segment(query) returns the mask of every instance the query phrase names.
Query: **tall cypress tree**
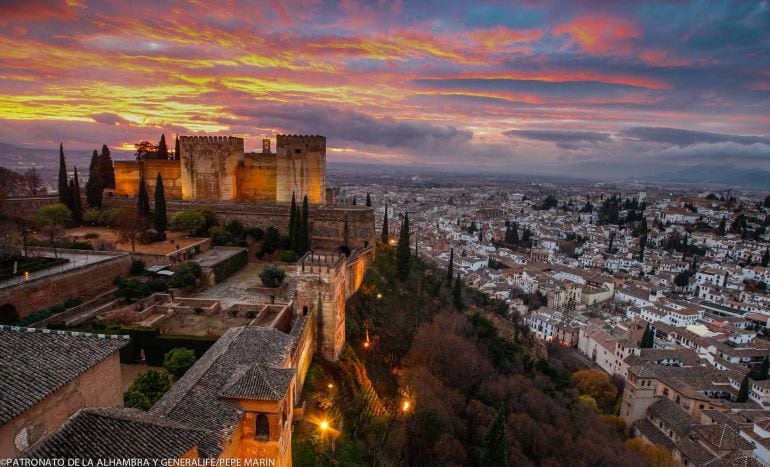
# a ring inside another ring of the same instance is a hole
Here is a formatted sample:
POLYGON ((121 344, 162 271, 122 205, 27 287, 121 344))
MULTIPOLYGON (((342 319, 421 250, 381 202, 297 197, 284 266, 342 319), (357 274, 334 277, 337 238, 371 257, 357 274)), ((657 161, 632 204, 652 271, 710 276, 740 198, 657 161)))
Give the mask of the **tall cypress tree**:
POLYGON ((168 148, 165 139, 165 134, 162 134, 158 146, 157 156, 159 160, 160 159, 167 160, 169 157, 168 148))
POLYGON ((640 237, 640 251, 639 260, 640 262, 644 262, 644 258, 645 250, 647 239, 647 235, 645 234, 640 237))
POLYGON ((154 195, 155 203, 154 225, 156 230, 161 236, 162 239, 165 239, 165 233, 168 224, 166 203, 163 180, 159 171, 156 180, 156 186, 154 195))
POLYGON ((750 381, 749 376, 745 375, 742 381, 736 401, 740 403, 746 402, 748 401, 750 381))
POLYGON ((290 211, 289 224, 288 229, 288 233, 290 244, 290 248, 296 251, 297 235, 297 214, 296 210, 297 208, 296 203, 295 192, 292 192, 292 197, 290 211))
POLYGON ((761 265, 764 267, 768 267, 770 263, 770 249, 766 248, 765 252, 763 253, 761 261, 761 265))
POLYGON ((453 299, 453 303, 455 307, 458 311, 462 311, 464 308, 464 304, 462 296, 462 282, 459 274, 455 277, 454 284, 452 293, 453 299))
POLYGON ((78 225, 82 225, 83 217, 83 212, 80 187, 78 174, 77 167, 74 167, 74 174, 72 182, 71 194, 72 200, 72 208, 73 218, 78 225))
POLYGON ((504 467, 508 465, 508 449, 506 433, 505 409, 501 404, 496 416, 488 428, 483 440, 481 465, 492 467, 504 467))
POLYGON ((371 193, 367 193, 366 198, 366 205, 367 207, 371 207, 372 205, 370 194, 371 193))
POLYGON ((346 214, 344 222, 343 235, 344 246, 347 247, 349 246, 349 230, 348 217, 346 214))
POLYGON ((453 269, 454 257, 454 247, 450 248, 450 256, 447 271, 447 283, 451 286, 454 275, 453 269))
POLYGON ((59 165, 58 184, 58 188, 59 202, 69 207, 70 203, 68 180, 66 165, 66 162, 63 150, 63 143, 60 143, 60 154, 59 165))
POLYGON ((102 176, 101 178, 104 188, 115 189, 115 177, 113 165, 109 148, 105 145, 103 145, 101 151, 100 169, 102 176))
POLYGON ((764 381, 768 379, 768 373, 770 373, 770 357, 766 356, 760 364, 755 366, 752 372, 752 379, 756 381, 764 381))
POLYGON ((387 203, 385 206, 385 210, 382 228, 381 241, 386 244, 387 244, 389 240, 389 236, 388 213, 388 206, 387 203))
POLYGON ((138 215, 146 221, 150 219, 150 210, 149 197, 144 178, 143 174, 140 179, 139 187, 137 205, 138 215))
POLYGON ((304 196, 301 217, 299 221, 297 254, 304 255, 310 248, 309 215, 309 205, 307 196, 304 196))
POLYGON ((640 343, 640 348, 648 348, 650 349, 654 347, 654 333, 651 328, 649 322, 646 327, 640 343))
POLYGON ((180 148, 179 137, 177 133, 175 140, 174 160, 180 160, 180 148))
POLYGON ((408 213, 406 213, 403 221, 401 227, 397 249, 397 267, 398 277, 403 280, 408 278, 410 271, 410 260, 411 254, 409 242, 409 222, 408 213))
POLYGON ((89 167, 89 178, 86 187, 86 196, 89 207, 96 209, 100 209, 102 206, 102 199, 103 183, 101 178, 102 176, 100 169, 100 161, 98 152, 94 149, 89 167))

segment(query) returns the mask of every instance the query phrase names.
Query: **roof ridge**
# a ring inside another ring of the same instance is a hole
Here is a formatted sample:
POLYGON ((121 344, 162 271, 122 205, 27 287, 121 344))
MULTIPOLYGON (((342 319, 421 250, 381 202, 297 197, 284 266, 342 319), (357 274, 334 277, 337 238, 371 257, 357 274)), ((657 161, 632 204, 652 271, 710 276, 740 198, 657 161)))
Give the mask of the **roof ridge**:
POLYGON ((78 331, 73 331, 59 330, 44 328, 35 328, 11 325, 4 325, 0 324, 0 330, 4 330, 22 332, 61 335, 76 337, 91 337, 103 339, 114 340, 122 339, 126 340, 130 340, 130 335, 107 334, 103 333, 90 333, 78 331))

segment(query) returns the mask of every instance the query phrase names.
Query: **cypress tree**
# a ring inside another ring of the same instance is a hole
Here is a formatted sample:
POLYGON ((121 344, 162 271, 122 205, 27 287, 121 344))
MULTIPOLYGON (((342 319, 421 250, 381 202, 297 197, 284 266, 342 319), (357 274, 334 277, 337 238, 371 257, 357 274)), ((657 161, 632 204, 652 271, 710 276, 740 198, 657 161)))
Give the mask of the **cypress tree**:
POLYGON ((102 175, 101 179, 104 187, 105 188, 115 189, 115 177, 113 165, 113 162, 111 158, 110 151, 107 145, 103 145, 101 151, 100 170, 102 175))
POLYGON ((770 249, 766 248, 765 252, 764 252, 762 257, 761 264, 763 267, 767 268, 770 263, 770 249))
POLYGON ((160 234, 162 239, 165 239, 165 233, 168 224, 166 203, 163 180, 159 171, 156 180, 156 186, 154 195, 155 203, 155 207, 154 224, 156 231, 160 234))
POLYGON ((305 254, 310 248, 309 215, 309 205, 307 196, 304 196, 301 217, 298 221, 299 223, 297 253, 301 255, 305 254))
POLYGON ((175 140, 174 160, 180 160, 180 148, 179 137, 177 133, 175 140))
POLYGON ((165 139, 165 134, 162 134, 158 146, 157 157, 160 159, 165 159, 165 160, 169 159, 169 157, 168 148, 165 139))
POLYGON ((344 245, 345 247, 349 247, 349 230, 348 217, 346 214, 344 222, 343 237, 344 245))
POLYGON ((87 203, 91 208, 98 209, 102 208, 102 197, 103 183, 101 178, 99 153, 94 149, 89 167, 89 178, 86 187, 86 191, 87 203))
POLYGON ((452 283, 453 278, 454 274, 453 270, 454 256, 454 251, 453 247, 451 248, 450 249, 450 257, 447 270, 447 281, 448 285, 451 285, 452 283))
POLYGON ((452 293, 453 299, 453 303, 455 307, 458 311, 462 311, 464 308, 464 304, 462 296, 462 282, 459 274, 455 277, 454 284, 452 293))
POLYGON ((766 356, 760 365, 756 366, 752 372, 752 379, 756 381, 764 381, 768 379, 768 374, 770 371, 770 357, 766 356))
POLYGON ((640 348, 654 348, 654 333, 651 328, 649 323, 648 323, 645 330, 640 343, 640 348))
POLYGON ((290 244, 290 248, 296 251, 297 233, 297 222, 296 201, 295 194, 293 191, 292 195, 288 232, 290 244))
POLYGON ((357 205, 357 201, 355 196, 354 196, 352 201, 352 205, 357 205))
POLYGON ((73 218, 78 225, 82 225, 83 217, 83 212, 79 179, 77 169, 78 168, 74 167, 74 176, 72 182, 71 192, 72 200, 72 208, 73 218))
POLYGON ((67 171, 66 166, 66 162, 63 150, 63 143, 60 143, 60 156, 59 165, 58 184, 58 188, 59 202, 69 207, 70 205, 70 201, 68 181, 67 171))
POLYGON ((370 193, 367 193, 366 198, 366 205, 367 207, 371 207, 372 205, 371 200, 370 193))
POLYGON ((496 416, 488 428, 483 440, 481 465, 493 467, 504 467, 508 465, 508 449, 506 433, 505 412, 504 406, 501 405, 496 416))
POLYGON ((146 220, 150 220, 150 210, 149 197, 145 181, 143 176, 141 176, 140 181, 138 194, 137 207, 138 213, 140 217, 146 220))
POLYGON ((382 228, 381 241, 386 244, 388 244, 389 238, 388 214, 388 207, 386 203, 385 207, 385 211, 384 215, 382 228))
POLYGON ((740 403, 745 402, 748 400, 750 380, 748 376, 749 375, 745 375, 742 381, 736 401, 740 403))
POLYGON ((409 243, 409 224, 408 213, 406 213, 403 220, 401 227, 397 249, 397 267, 398 277, 403 280, 408 278, 410 271, 410 257, 411 255, 409 243))
POLYGON ((640 251, 639 260, 640 262, 644 262, 644 257, 647 238, 646 234, 640 237, 640 251))

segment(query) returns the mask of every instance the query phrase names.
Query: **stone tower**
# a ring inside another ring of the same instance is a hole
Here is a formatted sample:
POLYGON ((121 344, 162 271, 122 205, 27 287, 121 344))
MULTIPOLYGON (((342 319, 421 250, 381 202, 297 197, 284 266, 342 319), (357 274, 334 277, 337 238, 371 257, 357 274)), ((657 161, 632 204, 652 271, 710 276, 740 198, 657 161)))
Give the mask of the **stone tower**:
POLYGON ((300 203, 306 194, 310 204, 319 205, 325 202, 326 183, 325 179, 326 149, 326 138, 322 136, 288 135, 277 135, 276 140, 277 164, 276 179, 276 203, 290 203, 293 192, 300 203))
POLYGON ((317 351, 326 359, 330 361, 338 360, 345 344, 346 282, 346 260, 345 255, 317 253, 310 252, 304 256, 297 266, 298 278, 295 298, 297 309, 304 314, 312 313, 317 320, 317 351))
POLYGON ((230 201, 236 200, 238 193, 236 171, 244 152, 244 139, 235 137, 180 136, 182 200, 193 200, 230 201))

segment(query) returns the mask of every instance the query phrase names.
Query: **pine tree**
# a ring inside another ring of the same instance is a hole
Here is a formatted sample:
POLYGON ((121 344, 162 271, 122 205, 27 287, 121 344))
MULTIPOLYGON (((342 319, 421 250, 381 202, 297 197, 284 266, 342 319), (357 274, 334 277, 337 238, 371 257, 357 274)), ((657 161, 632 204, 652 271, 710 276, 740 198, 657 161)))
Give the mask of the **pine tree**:
POLYGON ((139 217, 145 220, 145 221, 150 219, 150 208, 149 197, 145 181, 143 175, 140 179, 139 189, 138 192, 137 209, 139 217))
POLYGON ((750 384, 750 380, 747 374, 742 380, 738 395, 735 402, 743 403, 748 401, 749 389, 750 384))
POLYGON ((462 296, 462 282, 459 274, 455 277, 454 284, 452 294, 453 299, 453 303, 455 307, 458 311, 462 311, 464 308, 464 304, 462 296))
POLYGON ((63 143, 60 143, 60 156, 59 165, 58 184, 58 188, 59 202, 64 205, 69 207, 71 203, 70 201, 68 179, 66 166, 66 162, 63 150, 63 143))
POLYGON ((501 405, 496 416, 488 428, 484 436, 482 450, 482 457, 480 465, 494 467, 504 467, 508 465, 508 449, 506 433, 506 422, 504 406, 501 405))
POLYGON ((291 249, 296 251, 297 235, 297 214, 296 210, 297 208, 296 203, 295 192, 292 192, 292 197, 290 209, 290 213, 288 231, 289 240, 291 249))
POLYGON ((406 213, 401 226, 397 249, 397 268, 398 276, 401 280, 405 280, 409 277, 410 269, 410 260, 411 254, 409 242, 409 222, 408 213, 406 213))
POLYGON ((645 330, 640 343, 640 348, 654 348, 654 333, 651 328, 649 323, 648 323, 645 330))
POLYGON ((180 148, 179 137, 177 133, 175 140, 175 143, 174 160, 180 160, 180 148))
POLYGON ((451 248, 450 249, 450 256, 447 271, 447 284, 451 286, 454 275, 453 269, 454 259, 454 251, 453 247, 451 248))
POLYGON ((82 225, 83 217, 83 212, 80 187, 78 174, 77 167, 74 167, 74 177, 73 175, 71 190, 70 189, 72 200, 72 208, 73 218, 78 225, 82 225))
POLYGON ((371 200, 370 193, 367 193, 366 198, 366 205, 367 207, 371 207, 372 205, 371 200))
POLYGON ((114 170, 109 148, 103 144, 101 152, 100 169, 102 176, 101 178, 104 188, 115 189, 115 177, 114 170))
POLYGON ((156 230, 161 236, 161 238, 165 239, 165 232, 167 229, 168 223, 166 202, 163 181, 161 174, 158 172, 156 180, 156 184, 154 196, 155 204, 154 225, 156 230))
POLYGON ((100 209, 102 206, 102 197, 103 183, 101 178, 99 153, 94 149, 89 167, 89 178, 86 187, 86 194, 88 206, 95 209, 100 209))
POLYGON ((162 134, 158 146, 157 155, 158 159, 166 160, 169 159, 168 147, 167 146, 165 139, 165 134, 162 134))
POLYGON ((388 206, 386 203, 385 207, 385 211, 383 221, 382 229, 381 240, 384 244, 388 244, 389 238, 388 214, 388 206))

